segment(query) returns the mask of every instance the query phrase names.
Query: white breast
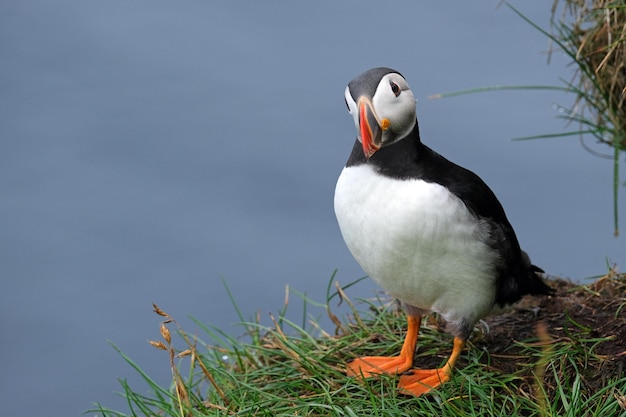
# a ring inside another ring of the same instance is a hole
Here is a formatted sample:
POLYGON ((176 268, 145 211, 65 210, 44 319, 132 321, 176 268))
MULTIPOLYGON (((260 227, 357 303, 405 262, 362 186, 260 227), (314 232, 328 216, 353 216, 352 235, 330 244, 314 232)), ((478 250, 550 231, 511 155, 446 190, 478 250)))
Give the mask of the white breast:
POLYGON ((488 225, 471 214, 461 200, 441 185, 420 180, 397 180, 377 174, 368 164, 344 168, 336 185, 334 207, 341 232, 350 251, 367 274, 394 297, 421 309, 436 311, 452 323, 464 320, 473 323, 489 312, 495 297, 495 271, 496 253, 485 242, 488 235, 488 225))

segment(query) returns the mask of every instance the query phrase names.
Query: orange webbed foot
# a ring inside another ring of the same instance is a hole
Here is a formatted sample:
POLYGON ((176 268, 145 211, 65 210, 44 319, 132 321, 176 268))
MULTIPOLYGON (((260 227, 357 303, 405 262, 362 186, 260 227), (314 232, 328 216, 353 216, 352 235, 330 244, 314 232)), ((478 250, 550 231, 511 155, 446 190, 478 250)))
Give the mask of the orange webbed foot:
POLYGON ((383 357, 375 356, 358 358, 351 362, 347 366, 347 375, 367 378, 374 375, 385 374, 389 374, 393 375, 401 373, 411 368, 417 341, 419 328, 421 321, 421 316, 407 316, 408 323, 408 327, 402 349, 398 356, 390 357, 383 357))
POLYGON ((418 369, 414 369, 402 375, 400 379, 398 387, 401 392, 416 396, 420 396, 431 391, 433 389, 450 380, 451 371, 449 367, 423 370, 418 369))
POLYGON ((465 345, 465 339, 455 337, 454 342, 454 347, 451 356, 443 367, 436 369, 425 369, 427 370, 414 369, 401 375, 398 387, 402 392, 416 396, 420 396, 431 391, 433 389, 450 380, 452 372, 459 357, 465 345))
POLYGON ((394 356, 396 357, 367 357, 359 358, 349 363, 347 367, 347 376, 360 376, 367 378, 374 375, 383 374, 388 374, 393 375, 401 373, 408 370, 412 365, 412 357, 394 356))

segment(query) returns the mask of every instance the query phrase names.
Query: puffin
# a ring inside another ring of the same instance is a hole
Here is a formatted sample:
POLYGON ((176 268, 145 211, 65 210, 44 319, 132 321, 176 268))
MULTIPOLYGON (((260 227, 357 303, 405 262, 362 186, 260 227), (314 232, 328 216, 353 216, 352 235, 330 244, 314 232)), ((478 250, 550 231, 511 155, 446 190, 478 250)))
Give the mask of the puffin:
POLYGON ((476 323, 493 310, 514 303, 526 294, 553 295, 553 289, 542 280, 543 270, 532 264, 528 255, 521 249, 515 233, 494 193, 477 174, 450 161, 422 143, 419 132, 415 98, 405 78, 395 69, 380 67, 368 70, 350 81, 345 90, 345 101, 357 131, 355 143, 337 182, 334 197, 334 209, 341 234, 350 252, 366 274, 401 304, 407 316, 408 326, 401 351, 394 357, 372 356, 358 358, 347 364, 347 375, 365 379, 380 374, 400 375, 398 388, 402 393, 420 396, 450 380, 452 372, 476 323), (439 314, 447 323, 447 330, 454 336, 452 353, 443 365, 436 369, 412 369, 422 316, 432 312, 439 314))

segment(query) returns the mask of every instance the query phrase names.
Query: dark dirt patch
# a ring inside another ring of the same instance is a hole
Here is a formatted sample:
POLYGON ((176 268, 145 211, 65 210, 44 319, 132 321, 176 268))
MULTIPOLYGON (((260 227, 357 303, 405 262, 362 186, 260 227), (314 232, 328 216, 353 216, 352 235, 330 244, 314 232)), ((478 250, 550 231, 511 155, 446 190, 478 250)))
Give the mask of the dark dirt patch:
POLYGON ((475 335, 472 343, 489 352, 489 365, 503 373, 514 374, 527 379, 534 378, 533 374, 541 374, 545 371, 540 369, 541 358, 555 352, 560 352, 561 363, 555 364, 552 372, 545 372, 544 383, 548 388, 553 387, 555 378, 572 380, 578 374, 587 389, 594 391, 605 385, 608 380, 623 376, 626 368, 626 275, 609 274, 590 285, 577 285, 561 279, 551 280, 550 285, 557 291, 554 296, 525 297, 508 312, 487 317, 485 321, 490 330, 480 335, 475 335))

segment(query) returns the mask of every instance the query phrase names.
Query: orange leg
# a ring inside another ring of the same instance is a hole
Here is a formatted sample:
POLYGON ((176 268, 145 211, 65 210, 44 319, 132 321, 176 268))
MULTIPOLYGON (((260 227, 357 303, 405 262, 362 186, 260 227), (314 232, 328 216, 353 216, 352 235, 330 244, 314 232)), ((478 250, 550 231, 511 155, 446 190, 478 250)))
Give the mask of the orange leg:
POLYGON ((383 373, 392 375, 404 372, 411 368, 418 337, 418 333, 422 318, 408 315, 408 327, 404 342, 399 356, 389 357, 363 357, 355 360, 348 364, 347 373, 348 376, 361 376, 366 378, 374 375, 383 373))
POLYGON ((419 396, 428 392, 449 380, 453 369, 465 345, 466 340, 456 337, 454 339, 454 347, 451 356, 443 367, 436 369, 422 370, 414 369, 401 376, 399 384, 399 389, 404 392, 412 395, 419 396))

